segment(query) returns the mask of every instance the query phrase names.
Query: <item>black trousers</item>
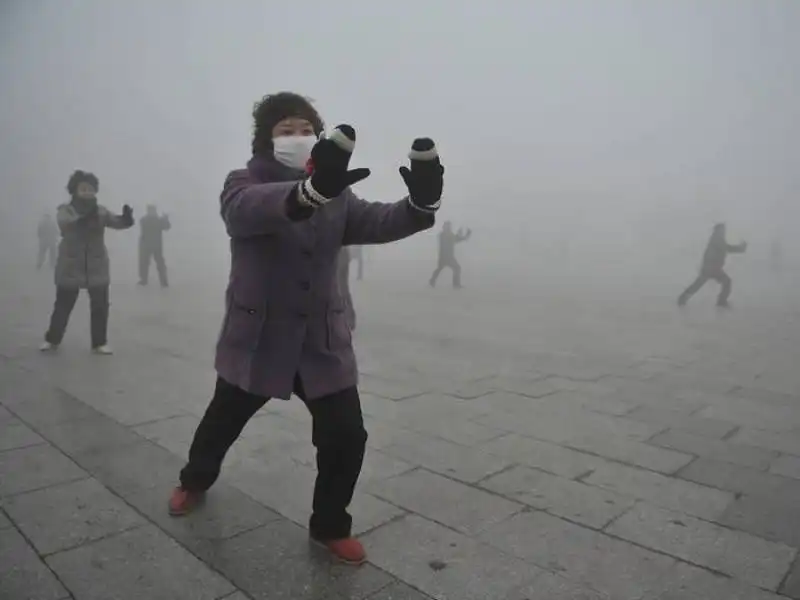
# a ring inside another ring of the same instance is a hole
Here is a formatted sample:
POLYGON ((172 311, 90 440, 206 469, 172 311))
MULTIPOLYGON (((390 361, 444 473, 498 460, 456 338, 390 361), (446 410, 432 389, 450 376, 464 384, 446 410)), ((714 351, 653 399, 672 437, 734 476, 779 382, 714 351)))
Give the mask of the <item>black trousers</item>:
MULTIPOLYGON (((52 313, 48 330, 44 339, 51 344, 58 345, 62 342, 71 313, 75 305, 80 290, 76 288, 57 287, 55 305, 52 313)), ((107 343, 107 329, 109 310, 109 286, 89 288, 91 329, 91 339, 92 347, 96 348, 107 343)))
POLYGON ((45 261, 46 257, 49 265, 52 269, 55 266, 57 250, 56 245, 46 242, 39 242, 37 261, 37 270, 41 268, 45 261))
POLYGON ((140 282, 144 284, 148 283, 149 271, 149 267, 152 259, 155 263, 160 283, 163 287, 168 285, 167 270, 162 248, 153 248, 148 246, 140 245, 139 252, 139 272, 140 282))
MULTIPOLYGON (((311 400, 306 398, 298 378, 295 379, 295 392, 305 403, 312 416, 312 441, 317 450, 317 476, 314 489, 312 513, 309 526, 311 536, 319 540, 329 540, 350 537, 353 519, 347 510, 360 474, 366 447, 367 434, 364 426, 358 390, 352 387, 331 395, 311 400)), ((190 449, 188 462, 179 475, 182 489, 199 492, 209 489, 218 478, 225 455, 250 419, 270 399, 251 394, 217 377, 214 395, 196 431, 190 449)))
POLYGON ((717 301, 717 305, 722 306, 726 305, 730 296, 732 289, 732 280, 723 269, 712 271, 703 271, 698 276, 680 296, 678 301, 682 306, 710 280, 714 280, 720 283, 721 287, 717 301))
POLYGON ((438 264, 431 277, 429 285, 434 286, 443 269, 447 267, 451 269, 453 274, 453 280, 452 281, 453 287, 461 287, 461 266, 455 258, 440 258, 438 264))

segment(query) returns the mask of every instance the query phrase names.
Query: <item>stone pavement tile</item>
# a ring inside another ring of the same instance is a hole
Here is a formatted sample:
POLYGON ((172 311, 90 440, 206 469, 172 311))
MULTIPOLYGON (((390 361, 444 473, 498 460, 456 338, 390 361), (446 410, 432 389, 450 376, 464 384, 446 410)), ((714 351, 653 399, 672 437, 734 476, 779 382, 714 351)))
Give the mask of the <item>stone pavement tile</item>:
POLYGON ((2 509, 2 505, 0 505, 0 529, 4 529, 7 528, 12 527, 12 523, 8 517, 2 509))
POLYGON ((0 421, 0 452, 8 450, 27 447, 46 443, 46 441, 26 425, 14 417, 11 417, 0 421))
POLYGON ((531 581, 543 573, 541 570, 445 527, 417 516, 412 515, 386 525, 370 533, 363 540, 372 563, 434 598, 442 600, 485 600, 489 598, 505 598, 509 593, 531 581))
POLYGON ((775 459, 770 468, 770 473, 794 479, 800 479, 800 456, 784 455, 775 459))
POLYGON ((747 427, 743 427, 735 434, 730 439, 731 442, 745 444, 796 456, 800 456, 800 439, 795 433, 778 433, 770 431, 747 427))
POLYGON ((437 412, 427 411, 414 415, 402 415, 400 422, 404 427, 410 430, 436 437, 464 446, 474 446, 501 436, 507 432, 480 423, 468 420, 455 412, 447 412, 443 410, 437 412))
POLYGON ((492 382, 492 377, 475 381, 467 381, 459 383, 453 386, 443 388, 442 391, 447 394, 461 399, 470 400, 476 399, 496 391, 496 387, 492 382))
POLYGON ((201 553, 202 558, 254 599, 320 600, 324 598, 343 596, 355 600, 363 599, 385 587, 393 581, 390 576, 369 564, 357 568, 335 564, 326 552, 309 543, 307 530, 285 520, 278 520, 230 539, 219 542, 201 553))
POLYGON ((721 514, 734 499, 734 494, 695 483, 628 466, 610 463, 598 468, 582 481, 587 484, 604 488, 625 496, 637 498, 655 505, 700 517, 712 519, 721 514))
POLYGON ((62 390, 51 387, 38 397, 9 405, 11 411, 28 424, 35 428, 42 425, 62 423, 93 418, 98 416, 98 412, 86 404, 62 390))
POLYGON ((239 591, 238 591, 233 594, 220 599, 221 600, 250 600, 245 594, 239 591))
POLYGON ((69 597, 69 593, 41 560, 33 549, 15 528, 0 529, 0 597, 4 600, 61 600, 69 597))
POLYGON ((662 589, 647 598, 650 600, 779 600, 784 597, 768 592, 732 578, 724 577, 686 563, 678 562, 669 577, 665 578, 662 589))
POLYGON ((307 524, 310 512, 316 473, 314 469, 297 463, 287 458, 274 461, 243 461, 224 470, 222 477, 224 481, 236 487, 255 500, 300 525, 307 524))
POLYGON ((789 574, 781 586, 780 593, 791 598, 800 599, 800 556, 793 565, 789 574))
MULTIPOLYGON (((532 401, 532 403, 516 409, 509 405, 474 419, 480 423, 496 429, 516 433, 559 444, 565 444, 575 439, 596 437, 600 438, 617 437, 621 439, 644 440, 663 430, 663 428, 627 419, 604 415, 587 410, 572 411, 568 410, 560 411, 555 407, 549 409, 537 408, 536 404, 542 401, 532 401)), ((480 401, 487 401, 492 397, 488 397, 480 401)))
POLYGON ((729 491, 758 496, 768 496, 780 497, 795 501, 800 502, 800 481, 771 474, 727 463, 700 458, 696 460, 679 472, 677 476, 683 479, 729 491))
POLYGON ((103 414, 126 426, 133 426, 168 418, 188 414, 187 410, 176 404, 167 402, 159 395, 152 395, 148 392, 130 392, 126 389, 124 395, 109 396, 105 394, 98 394, 98 396, 90 396, 87 392, 80 396, 85 401, 103 414))
POLYGON ((765 540, 750 534, 725 528, 679 513, 641 503, 607 528, 609 533, 633 542, 724 573, 753 585, 773 590, 777 588, 788 571, 797 551, 786 545, 765 540))
POLYGON ((368 600, 432 600, 431 597, 413 588, 402 582, 397 581, 389 585, 373 595, 369 596, 368 600))
POLYGON ((151 491, 156 494, 162 494, 165 499, 178 481, 180 469, 184 466, 185 461, 166 450, 146 440, 142 440, 140 443, 126 446, 87 452, 76 456, 76 461, 103 484, 122 497, 127 498, 146 491, 151 491))
POLYGON ((571 440, 566 444, 574 449, 584 451, 599 455, 606 458, 667 474, 674 473, 692 461, 693 457, 687 454, 671 450, 654 447, 637 441, 618 437, 610 437, 591 436, 571 440))
POLYGON ((199 560, 154 526, 144 526, 67 551, 52 555, 46 559, 47 563, 75 596, 83 600, 106 600, 111 597, 120 600, 182 600, 215 600, 235 590, 231 583, 212 571, 199 560))
POLYGON ((499 376, 492 379, 492 384, 497 390, 536 399, 541 398, 559 391, 557 387, 540 376, 533 379, 522 378, 506 376, 499 376))
POLYGON ((508 594, 501 600, 613 600, 609 595, 592 589, 587 585, 574 582, 554 573, 545 573, 532 582, 508 594))
POLYGON ((13 495, 71 481, 85 478, 90 475, 56 449, 48 445, 39 445, 20 449, 11 450, 0 453, 0 497, 13 495))
POLYGON ((160 420, 135 426, 130 428, 141 436, 154 442, 159 443, 163 440, 169 441, 171 440, 190 443, 199 424, 201 418, 194 415, 183 415, 160 420))
POLYGON ((711 405, 698 412, 697 416, 720 420, 727 421, 746 427, 758 429, 763 429, 775 432, 788 432, 800 426, 800 411, 787 407, 766 406, 746 399, 729 396, 728 402, 711 405))
POLYGON ((688 415, 683 411, 679 411, 657 406, 642 406, 625 415, 628 418, 661 425, 681 431, 708 438, 721 439, 736 429, 737 425, 728 422, 688 415))
POLYGON ((568 522, 542 512, 532 512, 517 515, 481 535, 480 539, 504 551, 604 593, 614 600, 635 600, 648 597, 648 592, 657 588, 676 561, 670 558, 613 538, 601 533, 568 522))
POLYGON ((595 395, 580 391, 559 391, 540 400, 539 406, 544 409, 557 409, 562 411, 567 410, 578 412, 586 410, 614 416, 624 416, 641 405, 608 395, 595 395))
POLYGON ((365 486, 360 486, 355 493, 349 511, 353 516, 353 535, 361 535, 407 514, 406 510, 361 490, 365 486))
POLYGON ((84 479, 75 482, 63 484, 11 497, 2 502, 2 506, 40 554, 46 555, 77 546, 108 535, 145 524, 146 520, 100 484, 96 479, 84 479))
POLYGON ((605 459, 574 450, 552 443, 538 440, 513 433, 511 433, 481 445, 478 449, 506 458, 511 462, 524 464, 557 475, 571 479, 586 475, 600 466, 610 462, 605 459))
POLYGON ((748 532, 763 538, 784 543, 800 549, 800 505, 795 501, 778 497, 742 495, 736 499, 716 521, 731 528, 748 532))
POLYGON ((203 503, 193 513, 178 518, 169 516, 167 508, 167 502, 170 490, 151 490, 130 496, 125 500, 171 536, 193 551, 202 545, 229 538, 267 523, 282 518, 279 514, 262 505, 234 487, 219 482, 209 490, 203 503))
POLYGON ((490 454, 477 448, 469 448, 443 440, 408 431, 397 432, 391 442, 381 448, 383 452, 417 466, 422 466, 430 470, 469 483, 474 483, 509 466, 513 462, 502 457, 490 454))
POLYGON ((370 493, 412 512, 455 529, 467 535, 474 535, 499 522, 522 509, 522 505, 499 497, 481 490, 424 470, 420 469, 373 484, 367 489, 370 493))
POLYGON ((359 386, 359 391, 363 391, 364 393, 371 394, 392 400, 401 400, 418 396, 433 391, 432 386, 419 385, 414 381, 409 379, 402 381, 396 381, 373 376, 364 375, 360 377, 359 386))
POLYGON ((410 463, 387 454, 379 450, 369 448, 367 450, 359 479, 359 487, 365 487, 374 482, 393 477, 409 471, 417 467, 410 463))
POLYGON ((95 451, 99 452, 112 448, 125 446, 142 442, 143 438, 128 428, 99 413, 97 416, 87 419, 57 423, 37 425, 37 431, 52 444, 69 456, 73 457, 83 453, 95 451))
POLYGON ((0 424, 10 419, 14 418, 14 414, 13 416, 11 412, 1 404, 0 405, 0 424))
POLYGON ((776 457, 775 453, 761 448, 693 435, 689 433, 676 430, 670 430, 652 438, 648 443, 657 446, 671 449, 709 459, 736 464, 758 470, 766 470, 776 457))
POLYGON ((479 486, 533 507, 590 527, 601 529, 635 503, 635 499, 536 470, 525 467, 514 467, 480 482, 479 486))

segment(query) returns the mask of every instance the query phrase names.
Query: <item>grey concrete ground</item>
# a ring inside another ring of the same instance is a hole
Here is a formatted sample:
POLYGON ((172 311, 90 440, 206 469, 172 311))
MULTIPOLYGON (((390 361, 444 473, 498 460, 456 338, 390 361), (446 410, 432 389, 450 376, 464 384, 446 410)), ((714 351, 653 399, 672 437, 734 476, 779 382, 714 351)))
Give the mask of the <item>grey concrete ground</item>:
POLYGON ((370 563, 358 570, 335 565, 308 546, 305 529, 314 474, 309 418, 300 402, 273 402, 249 424, 203 509, 178 521, 166 516, 166 501, 212 388, 211 353, 220 315, 221 287, 180 283, 167 292, 119 283, 113 289, 111 337, 117 352, 112 358, 88 354, 87 300, 80 300, 60 354, 46 357, 36 353, 52 302, 51 280, 6 274, 0 295, 0 597, 4 600, 163 600, 322 599, 419 600, 427 598, 467 600, 762 600, 800 597, 800 328, 790 303, 743 304, 724 316, 709 308, 710 291, 682 314, 661 291, 631 300, 618 293, 587 295, 555 285, 525 291, 476 286, 460 292, 426 289, 427 265, 415 283, 408 275, 395 282, 375 274, 357 288, 363 400, 370 436, 366 465, 353 508, 356 526, 370 554, 370 563))

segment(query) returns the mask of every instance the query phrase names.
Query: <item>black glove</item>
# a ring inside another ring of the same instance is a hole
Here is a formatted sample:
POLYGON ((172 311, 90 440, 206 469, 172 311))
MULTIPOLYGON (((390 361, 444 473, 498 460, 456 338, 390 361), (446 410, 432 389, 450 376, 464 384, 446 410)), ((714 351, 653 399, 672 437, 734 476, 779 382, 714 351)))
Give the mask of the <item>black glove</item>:
POLYGON ((370 170, 365 168, 348 170, 350 158, 355 147, 356 135, 352 125, 339 125, 333 131, 329 137, 320 139, 312 149, 310 162, 311 176, 300 185, 298 197, 299 202, 304 205, 318 207, 339 196, 349 187, 366 178, 370 175, 370 170))
POLYGON ((416 138, 413 143, 409 156, 411 168, 400 167, 399 171, 408 189, 412 206, 424 212, 434 213, 439 209, 443 188, 443 176, 445 169, 441 164, 437 149, 432 139, 428 138, 416 138))
POLYGON ((123 206, 122 217, 125 223, 129 225, 133 225, 134 221, 133 216, 133 209, 127 204, 123 206))

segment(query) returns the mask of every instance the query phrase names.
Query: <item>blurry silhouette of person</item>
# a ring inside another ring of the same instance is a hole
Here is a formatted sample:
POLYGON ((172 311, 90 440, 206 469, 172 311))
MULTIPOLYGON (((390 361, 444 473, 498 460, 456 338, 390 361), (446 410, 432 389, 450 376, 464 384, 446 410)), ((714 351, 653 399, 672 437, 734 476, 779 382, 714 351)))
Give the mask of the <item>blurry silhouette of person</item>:
POLYGON ((46 257, 51 268, 55 267, 57 251, 57 246, 59 234, 58 226, 50 213, 47 213, 42 216, 37 228, 38 246, 37 265, 37 270, 41 269, 46 257))
POLYGON ((784 255, 782 243, 776 238, 772 243, 770 249, 770 264, 773 272, 778 273, 783 270, 784 260, 784 255))
POLYGON ((357 269, 356 275, 356 279, 359 281, 363 280, 364 263, 363 248, 362 246, 348 246, 349 260, 351 261, 355 261, 357 269))
POLYGON ((438 237, 439 241, 438 258, 437 266, 432 275, 429 282, 431 287, 435 287, 437 279, 444 268, 451 268, 453 275, 453 287, 457 289, 461 288, 461 267, 455 256, 455 245, 470 238, 472 232, 470 228, 465 231, 460 228, 457 232, 453 233, 451 221, 446 221, 438 237))
POLYGON ((346 246, 341 248, 337 261, 337 270, 336 281, 339 288, 339 292, 344 301, 346 318, 350 329, 355 331, 356 325, 356 318, 353 301, 349 284, 351 253, 351 247, 346 246))
POLYGON ((45 341, 40 348, 43 352, 55 350, 61 343, 72 311, 81 289, 87 289, 90 298, 91 338, 92 350, 98 354, 109 355, 113 353, 107 342, 107 327, 109 311, 109 293, 110 277, 109 258, 104 238, 106 228, 122 230, 132 227, 134 223, 132 207, 124 205, 122 215, 114 215, 105 206, 99 205, 96 196, 99 186, 98 178, 92 173, 78 170, 73 173, 68 182, 67 189, 71 197, 71 201, 58 207, 56 220, 62 236, 59 248, 55 271, 56 299, 45 341))
POLYGON ((171 228, 171 223, 167 214, 159 215, 156 206, 151 204, 147 206, 146 213, 140 220, 139 261, 139 285, 147 285, 149 272, 150 260, 155 262, 161 287, 168 287, 167 269, 163 251, 163 233, 171 228))
POLYGON ((703 256, 700 272, 694 282, 679 296, 678 305, 683 307, 692 296, 710 280, 714 280, 721 284, 721 288, 717 301, 717 306, 725 308, 729 306, 728 302, 732 287, 732 281, 729 275, 723 270, 728 253, 744 253, 747 248, 747 243, 743 242, 737 245, 728 244, 726 238, 726 227, 724 223, 718 223, 714 227, 703 256))

